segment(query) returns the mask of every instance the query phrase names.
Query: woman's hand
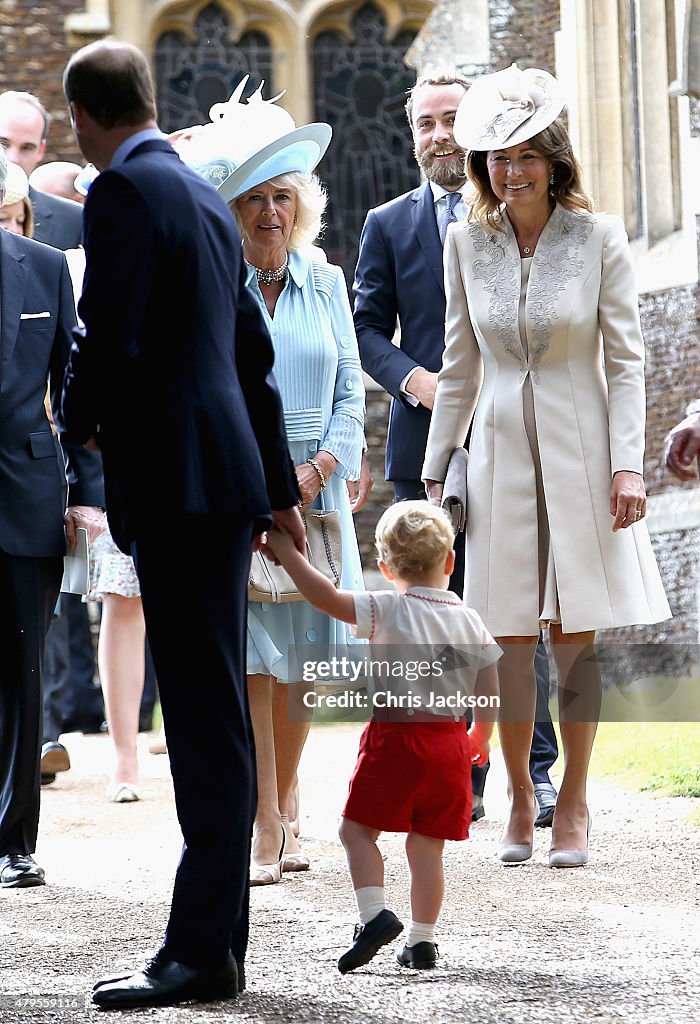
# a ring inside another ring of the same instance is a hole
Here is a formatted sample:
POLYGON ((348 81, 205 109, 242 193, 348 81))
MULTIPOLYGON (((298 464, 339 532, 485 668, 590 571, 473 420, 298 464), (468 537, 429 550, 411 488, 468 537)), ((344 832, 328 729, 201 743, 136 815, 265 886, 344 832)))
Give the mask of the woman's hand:
POLYGON ((427 497, 430 503, 439 507, 441 506, 444 487, 442 482, 427 480, 425 483, 427 497))
MULTIPOLYGON (((297 480, 301 495, 302 506, 306 507, 312 504, 322 490, 322 483, 318 472, 311 463, 305 462, 295 467, 297 480)), ((329 453, 320 449, 313 458, 318 464, 327 483, 337 467, 337 460, 329 453)))
POLYGON ((611 531, 616 532, 620 529, 627 528, 640 520, 646 513, 646 493, 643 478, 640 474, 630 471, 617 471, 613 478, 610 499, 610 512, 614 519, 611 531))

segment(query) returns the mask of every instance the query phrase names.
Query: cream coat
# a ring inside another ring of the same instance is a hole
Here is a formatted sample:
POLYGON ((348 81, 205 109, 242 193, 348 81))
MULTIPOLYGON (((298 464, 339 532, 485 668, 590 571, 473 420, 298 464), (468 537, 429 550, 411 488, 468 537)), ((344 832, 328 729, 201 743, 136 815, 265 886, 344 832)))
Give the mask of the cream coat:
POLYGON ((523 382, 530 375, 563 632, 573 632, 661 621, 670 614, 644 520, 613 535, 609 504, 612 475, 617 470, 643 471, 645 417, 644 356, 635 283, 626 235, 621 221, 613 216, 576 214, 557 206, 540 237, 532 262, 526 300, 528 359, 524 355, 518 322, 520 259, 514 232, 506 217, 500 232, 464 222, 450 228, 445 247, 447 305, 446 339, 422 478, 443 481, 450 452, 461 443, 473 418, 468 475, 468 580, 465 601, 478 611, 493 636, 534 635, 539 631, 537 505, 533 460, 523 421, 523 382))

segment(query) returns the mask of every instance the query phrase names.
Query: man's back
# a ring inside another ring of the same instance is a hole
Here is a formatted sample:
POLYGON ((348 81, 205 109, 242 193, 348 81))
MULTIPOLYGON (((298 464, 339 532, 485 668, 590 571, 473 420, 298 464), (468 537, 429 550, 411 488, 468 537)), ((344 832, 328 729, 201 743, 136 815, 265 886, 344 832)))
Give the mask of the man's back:
MULTIPOLYGON (((238 373, 245 354, 237 350, 236 331, 244 323, 247 347, 269 349, 262 322, 241 281, 241 245, 232 216, 211 187, 184 166, 165 139, 142 142, 124 162, 103 172, 92 186, 85 207, 86 278, 79 313, 86 325, 88 345, 80 353, 89 364, 94 396, 86 392, 84 378, 77 411, 90 422, 95 401, 100 405, 99 440, 104 457, 111 526, 118 542, 130 539, 145 501, 166 502, 174 513, 230 513, 240 520, 264 516, 269 506, 245 391, 257 383, 238 373), (251 485, 241 491, 241 478, 251 485)), ((75 433, 77 404, 69 382, 66 405, 75 433)))

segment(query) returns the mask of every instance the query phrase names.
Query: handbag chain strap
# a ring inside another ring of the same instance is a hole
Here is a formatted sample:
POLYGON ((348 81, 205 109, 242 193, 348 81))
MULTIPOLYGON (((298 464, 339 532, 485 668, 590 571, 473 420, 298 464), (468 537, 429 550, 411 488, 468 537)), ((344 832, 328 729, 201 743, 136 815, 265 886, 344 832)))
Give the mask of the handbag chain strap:
POLYGON ((334 558, 326 524, 322 519, 321 524, 321 529, 327 557, 328 561, 338 586, 340 585, 340 578, 334 558))

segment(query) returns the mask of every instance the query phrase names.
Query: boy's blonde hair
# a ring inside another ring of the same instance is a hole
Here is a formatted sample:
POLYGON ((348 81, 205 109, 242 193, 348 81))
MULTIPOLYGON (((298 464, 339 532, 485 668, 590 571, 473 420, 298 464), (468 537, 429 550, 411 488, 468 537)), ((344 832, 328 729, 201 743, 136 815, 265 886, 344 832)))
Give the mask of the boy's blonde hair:
POLYGON ((454 543, 454 536, 450 522, 443 511, 425 500, 411 500, 398 502, 387 509, 380 518, 375 531, 375 543, 379 559, 385 563, 393 574, 407 580, 419 579, 442 567, 454 543))

